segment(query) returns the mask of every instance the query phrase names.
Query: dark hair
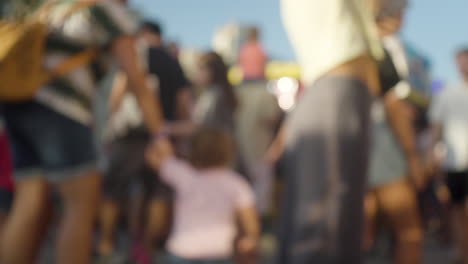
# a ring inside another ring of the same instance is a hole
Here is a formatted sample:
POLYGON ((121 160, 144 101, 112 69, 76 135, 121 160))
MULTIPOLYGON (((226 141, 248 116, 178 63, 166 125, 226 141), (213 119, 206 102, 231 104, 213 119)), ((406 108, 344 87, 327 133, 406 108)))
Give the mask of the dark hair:
POLYGON ((189 160, 194 167, 198 169, 206 169, 227 166, 232 162, 234 155, 234 145, 232 137, 225 130, 217 128, 207 127, 202 127, 193 134, 190 139, 190 151, 189 160))
POLYGON ((259 39, 260 33, 258 28, 254 26, 248 28, 247 33, 247 40, 251 41, 255 41, 259 39))
POLYGON ((209 70, 212 78, 211 82, 217 87, 222 90, 229 106, 234 110, 237 106, 237 99, 234 92, 233 87, 230 83, 228 79, 228 67, 224 62, 221 56, 215 52, 206 52, 200 59, 201 64, 209 70))
POLYGON ((468 55, 468 47, 461 47, 463 48, 459 48, 456 53, 457 58, 458 57, 464 55, 468 55))
POLYGON ((141 25, 142 30, 147 30, 154 34, 158 35, 162 35, 163 32, 162 31, 161 25, 155 22, 151 21, 146 21, 141 25))

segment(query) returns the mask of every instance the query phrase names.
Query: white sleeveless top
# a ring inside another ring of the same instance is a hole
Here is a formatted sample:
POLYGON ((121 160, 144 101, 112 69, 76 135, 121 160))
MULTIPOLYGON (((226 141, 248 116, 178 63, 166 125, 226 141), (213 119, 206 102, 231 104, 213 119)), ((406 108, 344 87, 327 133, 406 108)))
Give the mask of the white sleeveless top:
POLYGON ((284 23, 300 64, 303 70, 303 80, 306 85, 311 85, 324 74, 338 66, 363 55, 371 55, 377 59, 382 58, 384 53, 379 40, 375 19, 368 0, 282 0, 282 14, 284 23))

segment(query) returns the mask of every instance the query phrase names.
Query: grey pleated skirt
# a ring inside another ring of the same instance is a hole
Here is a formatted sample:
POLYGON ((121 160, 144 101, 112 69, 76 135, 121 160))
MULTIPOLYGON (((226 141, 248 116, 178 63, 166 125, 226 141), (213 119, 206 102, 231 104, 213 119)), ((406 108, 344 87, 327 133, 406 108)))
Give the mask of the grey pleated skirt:
POLYGON ((287 152, 285 158, 284 178, 286 182, 280 227, 277 263, 284 264, 354 264, 361 263, 361 240, 363 217, 363 199, 366 188, 368 160, 370 96, 366 84, 353 79, 342 77, 328 77, 320 80, 306 90, 298 105, 289 118, 287 124, 287 152))
POLYGON ((370 152, 369 177, 369 187, 370 189, 385 185, 399 180, 404 177, 407 171, 407 166, 404 154, 399 143, 390 126, 386 117, 383 102, 380 100, 374 100, 372 107, 372 138, 370 152))

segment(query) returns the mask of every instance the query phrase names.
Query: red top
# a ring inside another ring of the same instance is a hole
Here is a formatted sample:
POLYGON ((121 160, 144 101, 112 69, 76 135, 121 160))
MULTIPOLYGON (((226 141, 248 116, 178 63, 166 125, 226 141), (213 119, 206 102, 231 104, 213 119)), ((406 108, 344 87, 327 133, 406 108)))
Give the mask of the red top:
POLYGON ((6 134, 0 131, 0 189, 4 189, 9 191, 13 191, 14 187, 12 176, 12 170, 13 172, 12 163, 8 141, 6 134))
POLYGON ((244 75, 244 80, 250 80, 263 79, 265 74, 265 68, 267 60, 267 57, 260 43, 255 41, 250 41, 243 45, 240 52, 239 63, 244 75))

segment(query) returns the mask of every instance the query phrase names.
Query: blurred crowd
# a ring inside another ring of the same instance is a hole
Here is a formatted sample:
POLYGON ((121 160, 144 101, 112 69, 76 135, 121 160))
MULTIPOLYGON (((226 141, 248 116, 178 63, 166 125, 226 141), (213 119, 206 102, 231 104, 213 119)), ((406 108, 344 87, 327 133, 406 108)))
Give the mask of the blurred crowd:
POLYGON ((30 1, 23 0, 2 2, 0 26, 0 121, 0 264, 58 263, 75 264, 163 263, 180 264, 278 263, 282 264, 327 263, 358 264, 375 249, 384 229, 390 234, 392 264, 422 264, 425 237, 430 236, 454 248, 454 262, 468 264, 468 214, 466 206, 468 189, 468 48, 456 50, 455 60, 462 78, 459 84, 446 86, 441 92, 433 92, 429 60, 399 36, 408 3, 403 0, 375 0, 371 6, 362 0, 335 0, 331 1, 282 0, 283 19, 302 71, 301 80, 286 74, 278 79, 267 79, 266 68, 271 59, 264 47, 260 28, 247 26, 234 60, 214 51, 200 52, 190 70, 182 66, 179 46, 165 38, 163 27, 157 22, 143 19, 122 0, 30 1), (229 77, 233 66, 240 68, 242 81, 235 85, 229 77), (32 92, 22 94, 22 87, 32 87, 32 92), (53 255, 44 257, 48 247, 53 255))

